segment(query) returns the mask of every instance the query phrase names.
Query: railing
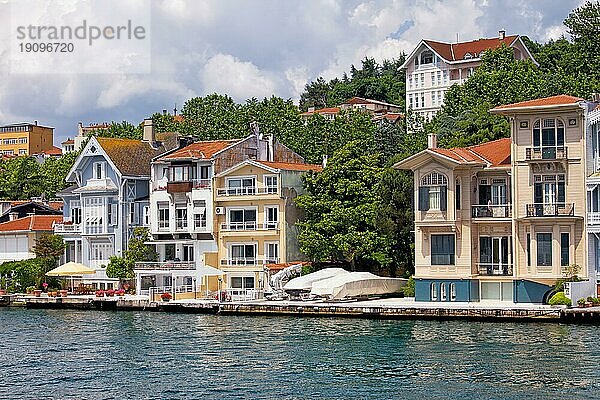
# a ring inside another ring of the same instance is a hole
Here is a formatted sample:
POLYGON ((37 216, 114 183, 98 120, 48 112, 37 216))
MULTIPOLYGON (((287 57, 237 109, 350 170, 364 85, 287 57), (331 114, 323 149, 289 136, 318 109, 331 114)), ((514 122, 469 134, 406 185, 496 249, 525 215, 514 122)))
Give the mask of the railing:
POLYGON ((158 223, 158 227, 159 231, 168 231, 170 227, 169 220, 159 220, 158 223))
POLYGON ((89 267, 96 269, 103 268, 101 267, 105 267, 109 264, 110 260, 89 260, 88 265, 89 263, 89 267))
POLYGON ((83 231, 84 234, 102 234, 107 233, 107 226, 103 224, 96 225, 86 224, 85 225, 83 231))
POLYGON ((512 208, 511 204, 492 204, 488 205, 472 205, 472 218, 510 218, 512 215, 512 208))
POLYGON ((231 258, 229 259, 225 259, 220 261, 220 265, 223 266, 257 266, 263 265, 264 260, 255 258, 231 258))
POLYGON ((186 230, 188 226, 188 222, 187 217, 185 218, 176 218, 175 222, 175 226, 177 231, 186 230))
POLYGON ((544 217, 567 216, 574 216, 574 203, 557 203, 551 204, 537 203, 532 204, 527 204, 527 217, 544 217))
POLYGON ((244 301, 257 300, 263 298, 263 291, 260 289, 239 289, 230 288, 226 289, 227 295, 225 301, 244 301))
POLYGON ((542 146, 538 147, 530 147, 526 148, 526 160, 560 160, 567 159, 567 148, 564 146, 542 146))
POLYGON ((278 223, 276 222, 266 223, 262 224, 258 224, 254 221, 247 222, 237 222, 221 223, 221 231, 232 231, 255 230, 278 230, 278 223))
POLYGON ((192 261, 165 261, 161 262, 136 262, 134 268, 134 269, 139 270, 158 270, 162 271, 179 270, 192 270, 196 269, 196 264, 192 261))
POLYGON ((275 194, 279 193, 277 187, 259 187, 261 188, 253 187, 244 187, 240 188, 217 188, 217 196, 239 196, 254 195, 275 194))
POLYGON ((272 257, 267 257, 265 260, 265 264, 279 264, 281 259, 272 257))
POLYGON ((57 233, 81 233, 81 225, 79 224, 68 224, 60 223, 54 225, 54 232, 57 233))
POLYGON ((487 263, 480 263, 478 266, 479 275, 483 275, 492 276, 496 275, 503 276, 512 276, 513 272, 513 268, 512 264, 487 263))
POLYGON ((596 225, 600 224, 600 212, 588 212, 588 224, 591 225, 596 225))
POLYGON ((194 289, 193 285, 182 285, 173 287, 171 286, 167 286, 151 287, 145 290, 144 289, 140 290, 140 295, 148 295, 151 301, 161 300, 156 298, 160 295, 164 293, 168 293, 175 294, 173 300, 177 300, 177 293, 193 293, 194 289))
POLYGON ((210 189, 211 187, 211 179, 193 179, 192 182, 192 188, 195 189, 210 189))
POLYGON ((192 187, 192 182, 190 181, 182 181, 180 182, 168 182, 166 188, 168 193, 186 193, 191 191, 192 187))
POLYGON ((197 230, 205 230, 207 226, 207 222, 206 219, 202 219, 200 220, 194 219, 194 229, 197 230))

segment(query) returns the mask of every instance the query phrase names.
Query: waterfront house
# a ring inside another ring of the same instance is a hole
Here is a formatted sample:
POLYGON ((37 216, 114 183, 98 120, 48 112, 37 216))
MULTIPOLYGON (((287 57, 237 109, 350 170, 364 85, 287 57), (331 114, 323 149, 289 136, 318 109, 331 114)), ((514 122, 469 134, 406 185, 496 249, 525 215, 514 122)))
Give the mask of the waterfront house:
POLYGON ((423 39, 410 54, 402 66, 406 74, 406 109, 412 109, 418 114, 426 118, 430 118, 438 112, 443 104, 445 92, 454 84, 462 84, 481 64, 481 56, 484 51, 506 45, 514 50, 514 55, 517 60, 529 59, 537 63, 519 35, 506 35, 502 29, 497 38, 487 38, 464 42, 449 43, 423 39))
POLYGON ((296 162, 281 162, 266 160, 254 160, 248 159, 216 175, 214 196, 215 212, 215 229, 218 240, 218 265, 224 272, 224 286, 232 296, 254 297, 256 292, 266 288, 269 269, 281 264, 303 259, 297 240, 298 229, 296 225, 298 218, 298 212, 294 204, 294 198, 303 191, 301 179, 301 174, 310 171, 320 171, 322 166, 296 162))
POLYGON ((122 255, 127 246, 127 242, 135 227, 148 225, 150 165, 152 159, 178 146, 178 136, 173 133, 155 134, 151 120, 144 120, 144 140, 91 137, 78 157, 66 178, 72 185, 58 194, 64 201, 63 215, 65 221, 55 226, 55 233, 63 236, 67 246, 63 262, 73 261, 82 263, 96 269, 96 274, 85 277, 84 282, 101 289, 113 288, 119 280, 106 277, 105 269, 111 255, 122 255))
POLYGON ((17 261, 36 257, 33 250, 37 240, 43 233, 52 234, 54 224, 62 222, 62 215, 31 215, 25 217, 13 219, 6 222, 0 223, 0 262, 13 261, 17 261))
MULTIPOLYGON (((263 136, 257 132, 243 139, 207 141, 196 142, 153 159, 149 210, 151 239, 150 244, 154 246, 159 256, 159 261, 138 263, 135 268, 136 280, 140 293, 146 294, 152 291, 167 291, 195 293, 202 289, 217 290, 218 278, 214 275, 210 279, 206 272, 214 274, 214 270, 205 267, 217 268, 221 265, 218 257, 221 223, 227 222, 220 217, 227 214, 225 205, 217 207, 216 202, 221 203, 223 198, 245 202, 249 195, 251 200, 247 205, 266 195, 262 181, 258 183, 256 174, 250 177, 234 179, 232 174, 243 170, 244 163, 265 162, 303 164, 303 158, 280 143, 272 136, 263 136)), ((272 197, 280 193, 276 180, 271 180, 277 187, 276 192, 268 194, 272 197)), ((250 213, 242 213, 241 222, 250 217, 250 213)), ((228 279, 224 270, 220 276, 221 280, 228 279)), ((232 222, 239 222, 237 212, 232 222)), ((271 168, 276 176, 280 169, 271 168)), ((264 259, 258 267, 263 270, 264 259)), ((242 236, 247 229, 239 229, 242 236)), ((276 200, 273 205, 280 205, 276 200)), ((229 259, 223 255, 223 260, 229 259)), ((241 225, 237 228, 246 228, 241 225)))
POLYGON ((563 278, 568 267, 573 264, 581 266, 580 278, 590 277, 587 255, 586 214, 586 162, 585 117, 587 104, 581 99, 569 96, 555 96, 497 107, 490 112, 508 116, 511 124, 511 138, 463 148, 443 149, 437 147, 435 134, 430 136, 427 149, 396 164, 396 168, 413 170, 415 186, 415 272, 417 301, 501 301, 521 303, 541 303, 547 300, 557 279, 563 278))

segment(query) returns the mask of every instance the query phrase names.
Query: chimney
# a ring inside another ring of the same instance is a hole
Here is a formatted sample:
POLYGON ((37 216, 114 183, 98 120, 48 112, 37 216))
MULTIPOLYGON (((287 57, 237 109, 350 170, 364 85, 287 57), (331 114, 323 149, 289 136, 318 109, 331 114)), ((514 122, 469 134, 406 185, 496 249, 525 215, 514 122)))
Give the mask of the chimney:
POLYGON ((433 149, 437 148, 437 134, 428 134, 428 147, 429 149, 433 149))
POLYGON ((327 164, 328 159, 328 155, 326 154, 324 155, 323 156, 322 167, 325 168, 327 164))
POLYGON ((272 134, 267 137, 268 144, 267 155, 268 162, 269 161, 274 161, 274 155, 275 139, 274 134, 272 134))
POLYGON ((143 141, 153 144, 155 141, 155 127, 154 127, 152 119, 144 119, 143 124, 143 141))
POLYGON ((34 125, 38 126, 36 125, 38 125, 38 120, 34 120, 34 125))
POLYGON ((506 31, 504 30, 499 30, 499 36, 498 34, 499 40, 504 40, 506 35, 506 31))
POLYGON ((592 93, 592 101, 597 103, 600 102, 600 93, 592 93))
POLYGON ((9 221, 12 221, 18 219, 18 214, 17 212, 13 212, 9 214, 9 221))
POLYGON ((163 115, 167 115, 167 109, 163 109, 163 115))

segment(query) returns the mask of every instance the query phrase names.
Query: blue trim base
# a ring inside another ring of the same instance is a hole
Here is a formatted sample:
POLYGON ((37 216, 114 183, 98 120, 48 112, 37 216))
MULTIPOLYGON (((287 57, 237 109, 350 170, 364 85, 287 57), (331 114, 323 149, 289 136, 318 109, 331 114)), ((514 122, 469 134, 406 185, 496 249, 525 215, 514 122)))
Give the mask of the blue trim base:
POLYGON ((415 301, 419 301, 456 302, 468 302, 479 301, 479 281, 470 279, 417 279, 415 281, 415 301), (445 290, 446 294, 445 299, 442 299, 442 285, 445 285, 445 290), (432 288, 435 287, 436 294, 434 299, 432 296, 432 288), (454 288, 455 296, 452 295, 452 288, 454 288))

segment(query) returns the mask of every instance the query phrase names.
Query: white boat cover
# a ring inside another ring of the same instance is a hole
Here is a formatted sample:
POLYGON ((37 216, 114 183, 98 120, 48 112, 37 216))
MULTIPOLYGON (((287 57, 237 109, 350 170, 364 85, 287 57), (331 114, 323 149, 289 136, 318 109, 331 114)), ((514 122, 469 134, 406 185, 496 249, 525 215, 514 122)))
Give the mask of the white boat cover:
POLYGON ((368 272, 353 272, 336 276, 316 282, 312 285, 311 294, 336 300, 353 297, 374 295, 391 294, 397 292, 406 284, 407 280, 404 279, 381 277, 368 272))
POLYGON ((335 276, 349 274, 349 272, 341 268, 326 268, 321 270, 311 273, 292 279, 285 284, 283 288, 286 291, 310 291, 314 283, 320 281, 324 279, 328 279, 335 276))

